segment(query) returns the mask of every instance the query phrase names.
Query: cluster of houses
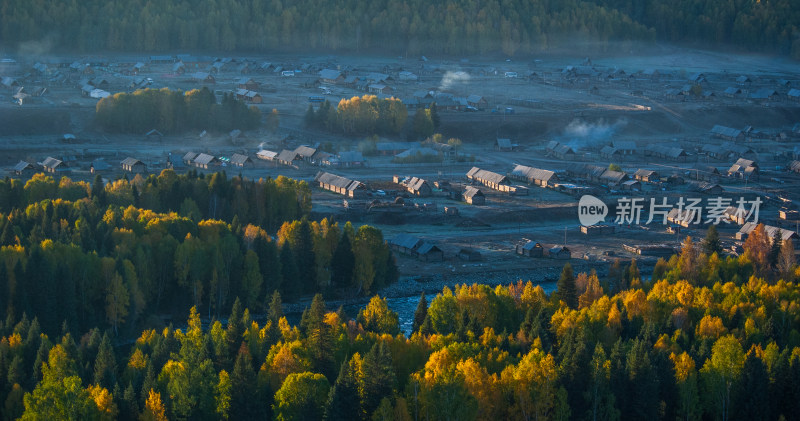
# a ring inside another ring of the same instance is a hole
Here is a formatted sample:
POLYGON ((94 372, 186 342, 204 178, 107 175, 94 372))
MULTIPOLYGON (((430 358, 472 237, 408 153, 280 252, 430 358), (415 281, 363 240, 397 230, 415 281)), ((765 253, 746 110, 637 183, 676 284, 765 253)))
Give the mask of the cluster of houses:
POLYGON ((360 167, 365 166, 367 162, 360 151, 345 151, 335 154, 327 152, 317 147, 302 145, 292 150, 285 149, 278 152, 266 150, 259 150, 256 155, 260 159, 275 162, 282 165, 293 166, 300 164, 305 164, 317 166, 338 167, 360 167))

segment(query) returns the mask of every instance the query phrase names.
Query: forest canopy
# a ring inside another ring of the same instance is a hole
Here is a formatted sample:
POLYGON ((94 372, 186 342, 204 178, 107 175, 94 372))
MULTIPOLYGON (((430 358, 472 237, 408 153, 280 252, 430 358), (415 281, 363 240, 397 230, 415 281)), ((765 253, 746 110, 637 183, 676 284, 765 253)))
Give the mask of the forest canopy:
POLYGON ((215 95, 206 87, 185 92, 179 90, 174 91, 167 88, 138 90, 131 93, 118 93, 100 100, 96 106, 96 121, 105 131, 128 133, 144 133, 155 128, 164 133, 180 133, 190 129, 201 130, 229 131, 235 129, 247 130, 257 128, 261 121, 261 112, 254 106, 249 107, 242 101, 238 100, 228 93, 223 96, 222 102, 218 104, 215 95))
POLYGON ((560 40, 592 40, 594 48, 610 46, 607 42, 633 40, 732 44, 753 50, 800 54, 800 11, 792 0, 755 1, 697 0, 498 0, 489 1, 459 0, 446 2, 378 0, 344 0, 333 2, 302 0, 291 2, 248 0, 147 1, 143 0, 89 0, 80 2, 3 0, 0 9, 0 44, 41 52, 48 49, 85 51, 136 51, 145 52, 185 50, 225 51, 305 50, 362 51, 376 50, 403 53, 481 54, 499 52, 509 55, 534 53, 558 46, 560 40))

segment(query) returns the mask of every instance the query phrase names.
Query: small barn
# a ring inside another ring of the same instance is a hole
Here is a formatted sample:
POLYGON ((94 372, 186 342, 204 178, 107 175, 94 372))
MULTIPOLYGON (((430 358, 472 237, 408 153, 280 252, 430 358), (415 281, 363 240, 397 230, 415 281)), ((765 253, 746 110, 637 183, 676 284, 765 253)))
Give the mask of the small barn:
POLYGON ((217 157, 203 153, 201 153, 194 158, 193 163, 197 168, 208 169, 212 166, 221 164, 221 162, 217 157))
POLYGON ((459 259, 472 262, 476 261, 480 261, 482 257, 480 252, 476 250, 469 248, 461 248, 458 254, 459 259))
POLYGON ((549 249, 547 254, 551 259, 564 260, 569 260, 571 257, 571 251, 567 247, 563 246, 556 246, 549 249))
POLYGON ((51 157, 47 157, 41 164, 45 172, 54 173, 61 172, 65 172, 69 170, 68 166, 61 160, 51 157))
POLYGON ((620 189, 623 191, 640 191, 642 190, 642 186, 640 181, 636 180, 629 180, 622 182, 620 185, 620 189))
POLYGON ((532 241, 527 241, 522 243, 517 244, 515 249, 515 253, 519 255, 529 257, 540 258, 544 256, 544 248, 540 243, 532 241))
POLYGON ((195 82, 203 84, 214 84, 215 80, 214 76, 207 72, 197 72, 192 75, 192 80, 195 82))
POLYGON ((32 175, 35 171, 34 165, 28 162, 24 161, 19 161, 14 167, 13 171, 15 175, 28 177, 32 175))
POLYGON ((485 196, 480 189, 472 186, 467 186, 465 190, 462 194, 465 202, 469 204, 476 205, 485 205, 485 196))
POLYGON ((192 165, 194 165, 194 161, 195 159, 198 155, 198 153, 193 152, 189 151, 191 152, 187 152, 183 157, 182 160, 187 166, 192 165))
POLYGON ((623 155, 621 151, 611 146, 603 146, 600 151, 600 154, 602 158, 610 160, 618 160, 623 159, 623 155))
POLYGON ((581 226, 580 229, 581 233, 586 234, 584 235, 591 236, 609 235, 615 233, 615 225, 593 225, 591 226, 581 226))
POLYGON ((516 165, 515 167, 509 175, 510 178, 520 181, 524 181, 529 184, 533 184, 542 187, 552 187, 554 184, 559 182, 557 175, 552 171, 529 167, 521 165, 516 165))
POLYGON ((656 171, 643 169, 638 169, 634 174, 634 179, 641 182, 657 182, 660 180, 660 176, 656 171))
POLYGON ((292 150, 288 150, 284 149, 277 155, 276 160, 281 164, 286 165, 290 165, 288 166, 294 165, 294 162, 303 159, 296 152, 292 150))
POLYGON ((510 139, 504 138, 497 138, 495 144, 495 148, 499 151, 511 151, 513 150, 513 146, 510 139))
POLYGON ((420 197, 426 197, 432 195, 432 189, 427 181, 423 179, 417 177, 413 177, 404 180, 400 183, 407 191, 413 195, 420 197))
POLYGON ((443 251, 434 244, 426 241, 424 241, 419 247, 416 252, 417 257, 421 260, 427 262, 431 262, 436 261, 440 262, 444 260, 444 256, 443 251))
POLYGON ((230 161, 231 164, 238 167, 253 166, 253 162, 251 158, 247 155, 246 155, 236 153, 231 156, 230 161))
POLYGON ((132 157, 129 157, 121 162, 122 169, 127 172, 134 173, 146 173, 146 165, 142 161, 132 157))

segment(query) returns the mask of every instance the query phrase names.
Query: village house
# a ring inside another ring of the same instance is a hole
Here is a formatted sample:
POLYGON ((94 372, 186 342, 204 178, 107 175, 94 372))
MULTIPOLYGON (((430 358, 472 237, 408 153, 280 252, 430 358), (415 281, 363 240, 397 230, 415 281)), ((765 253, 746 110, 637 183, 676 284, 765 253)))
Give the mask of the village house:
POLYGON ((634 174, 634 179, 641 182, 659 182, 660 180, 659 174, 656 171, 643 169, 638 169, 634 174))
POLYGON ((182 159, 185 165, 189 166, 190 165, 194 165, 194 161, 195 159, 198 155, 198 153, 192 152, 190 151, 185 154, 182 159))
POLYGON ((728 87, 723 91, 723 95, 730 98, 735 98, 741 95, 743 91, 739 88, 735 87, 728 87))
POLYGON ((515 180, 522 181, 542 187, 552 187, 554 184, 559 182, 557 175, 552 171, 529 167, 517 164, 509 175, 509 177, 515 180))
POLYGON ((539 258, 544 257, 544 249, 541 243, 536 242, 528 240, 517 244, 515 248, 515 253, 519 255, 528 257, 539 258))
POLYGON ((213 166, 222 164, 221 162, 217 157, 203 153, 199 153, 193 160, 193 163, 195 167, 204 169, 208 169, 213 166))
POLYGON ((480 110, 484 109, 488 106, 488 102, 483 96, 477 95, 469 95, 466 99, 468 105, 476 108, 480 110))
POLYGON ((615 225, 601 225, 583 226, 583 224, 580 228, 581 233, 586 234, 584 235, 591 236, 609 235, 615 233, 615 225))
POLYGON ((230 164, 238 167, 253 166, 253 161, 249 156, 241 154, 235 153, 230 158, 230 164))
POLYGON ((512 189, 508 182, 508 178, 504 175, 485 170, 479 169, 478 167, 474 167, 466 174, 466 178, 471 181, 480 183, 495 190, 506 192, 510 192, 512 189))
POLYGON ((627 156, 636 154, 637 148, 635 142, 631 141, 617 140, 611 141, 611 146, 619 151, 622 155, 627 156))
POLYGON ((462 195, 465 202, 469 204, 476 205, 485 205, 485 196, 480 189, 472 186, 467 186, 464 191, 462 195))
POLYGON ((141 174, 146 172, 146 165, 142 161, 132 157, 129 157, 121 162, 122 170, 128 172, 133 173, 137 173, 141 174))
POLYGON ((496 138, 495 147, 496 150, 500 151, 504 151, 508 152, 513 151, 514 147, 514 145, 512 145, 511 140, 506 138, 496 138))
POLYGON ((728 176, 745 180, 758 180, 758 165, 754 161, 742 158, 739 158, 727 171, 728 176))
POLYGON ((25 161, 19 161, 14 167, 13 171, 15 175, 27 177, 32 176, 35 171, 34 165, 25 161))
POLYGON ((624 159, 623 154, 621 151, 611 146, 603 146, 600 151, 600 154, 602 158, 614 161, 624 159))
POLYGON ((552 259, 563 260, 569 260, 571 257, 571 252, 568 247, 562 246, 555 246, 547 250, 547 256, 552 259))
MULTIPOLYGON (((800 236, 794 231, 789 230, 765 224, 764 227, 764 231, 771 244, 777 232, 779 234, 782 242, 789 240, 791 240, 796 243, 800 236)), ((751 222, 746 222, 735 235, 736 240, 745 241, 749 235, 757 228, 758 224, 751 222)))
POLYGON ((278 154, 278 153, 274 151, 264 150, 259 150, 256 154, 257 158, 263 160, 268 161, 272 161, 276 159, 278 154))
POLYGON ((423 179, 416 177, 406 178, 402 180, 396 180, 400 177, 395 176, 396 182, 405 188, 410 194, 420 197, 426 197, 432 195, 432 189, 428 182, 423 179))
POLYGON ((290 166, 294 165, 295 161, 301 161, 304 159, 298 155, 298 153, 293 150, 288 150, 284 149, 277 155, 276 160, 281 164, 285 165, 290 166))
POLYGON ((367 195, 367 191, 366 187, 363 183, 333 174, 325 172, 320 172, 315 176, 315 180, 318 184, 320 188, 340 194, 350 198, 359 198, 367 195))
POLYGON ((715 125, 711 130, 711 134, 715 137, 731 141, 744 141, 744 135, 741 130, 731 128, 719 125, 715 125))
POLYGON ((51 157, 47 157, 41 164, 45 172, 53 173, 62 172, 68 172, 69 170, 68 166, 61 160, 51 157))
POLYGON ((336 84, 341 83, 344 79, 344 77, 340 71, 331 69, 324 69, 319 72, 320 80, 321 83, 330 84, 336 84))

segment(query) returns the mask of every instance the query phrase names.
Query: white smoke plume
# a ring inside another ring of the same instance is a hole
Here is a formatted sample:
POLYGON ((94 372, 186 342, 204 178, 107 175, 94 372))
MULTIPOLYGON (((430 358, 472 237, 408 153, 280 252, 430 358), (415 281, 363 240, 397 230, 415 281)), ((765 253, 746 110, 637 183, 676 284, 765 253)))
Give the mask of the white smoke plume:
POLYGON ((445 90, 456 84, 467 84, 470 80, 470 76, 468 73, 461 71, 454 72, 452 71, 447 71, 444 75, 440 84, 439 88, 440 92, 445 90))
POLYGON ((575 119, 568 124, 563 133, 563 138, 569 141, 570 146, 576 147, 589 146, 607 142, 619 130, 627 125, 627 120, 623 118, 611 124, 602 119, 594 123, 590 123, 579 119, 575 119))

